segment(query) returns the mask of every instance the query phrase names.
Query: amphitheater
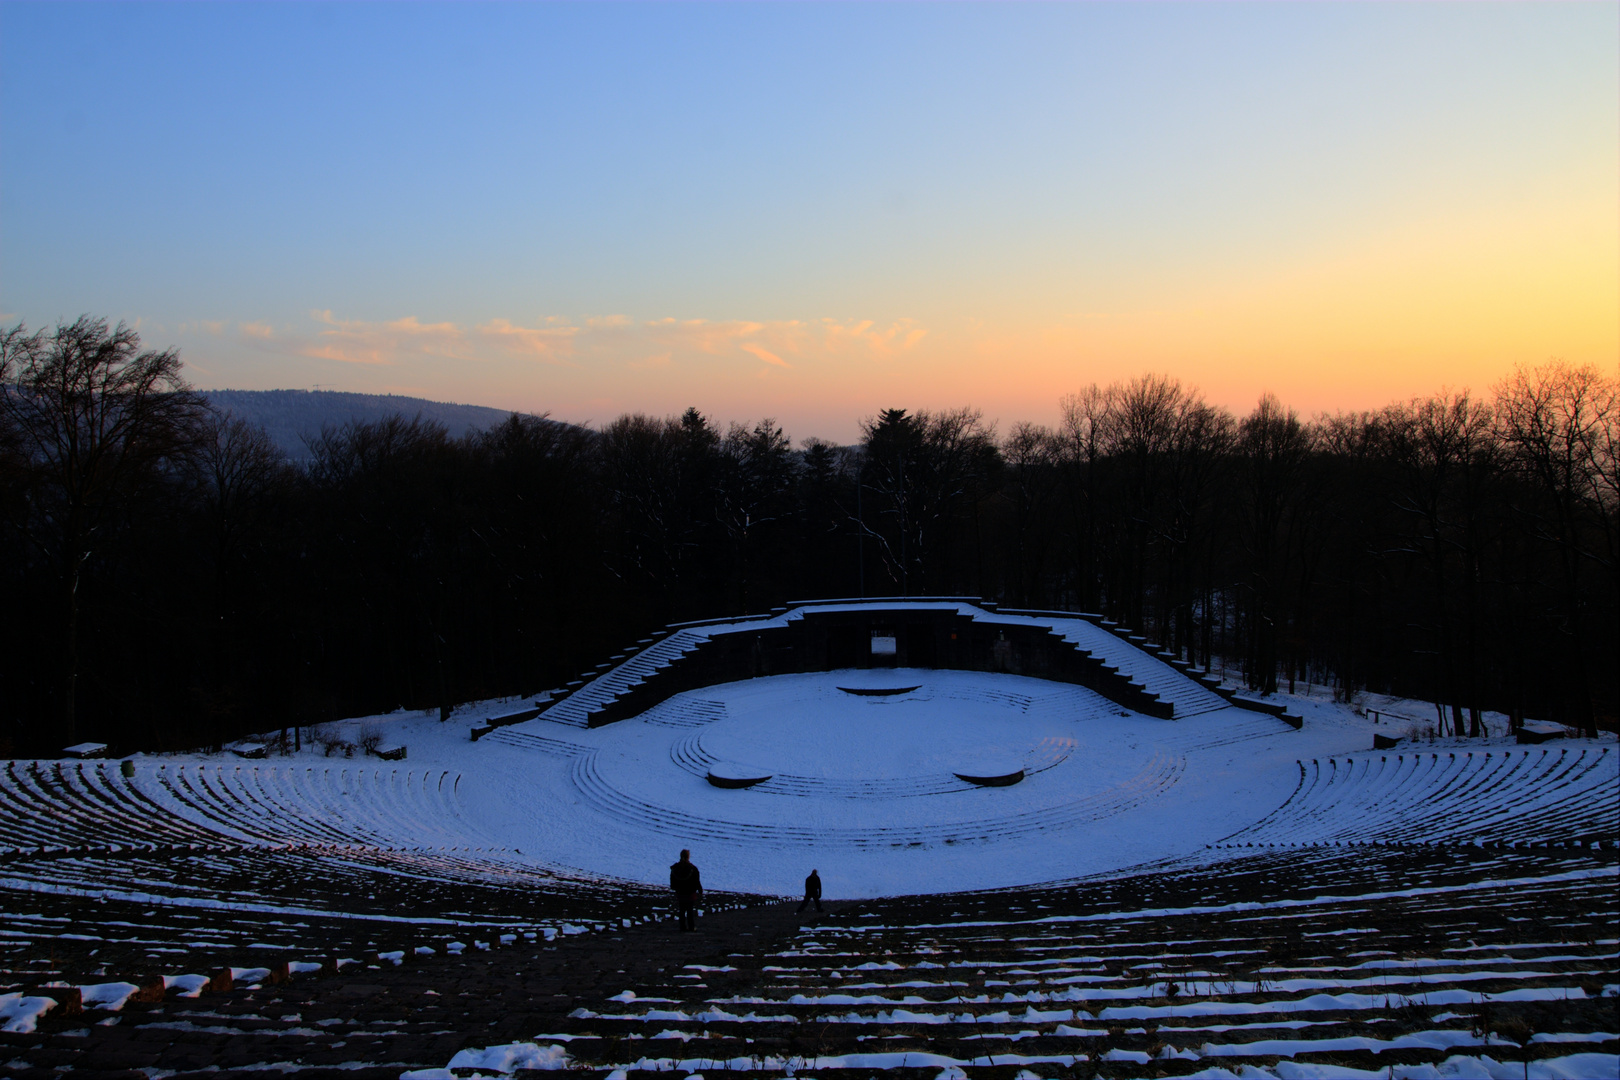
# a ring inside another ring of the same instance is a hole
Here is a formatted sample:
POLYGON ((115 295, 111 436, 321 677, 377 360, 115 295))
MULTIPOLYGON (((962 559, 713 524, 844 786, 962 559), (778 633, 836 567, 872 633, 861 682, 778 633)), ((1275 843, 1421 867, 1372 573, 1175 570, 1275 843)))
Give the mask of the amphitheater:
POLYGON ((202 1072, 471 1077, 563 1068, 623 1080, 633 1073, 868 1076, 1579 1077, 1620 1073, 1616 840, 1620 840, 1620 755, 1613 740, 1416 739, 1326 700, 1249 698, 1101 617, 945 598, 801 603, 754 618, 672 626, 548 693, 461 710, 450 722, 406 712, 367 721, 403 761, 357 753, 312 746, 255 760, 228 753, 0 763, 0 1071, 21 1076, 90 1072, 162 1077, 202 1072), (708 887, 699 934, 674 934, 661 881, 679 849, 690 848, 708 887), (826 883, 827 912, 799 914, 788 900, 812 866, 826 883))

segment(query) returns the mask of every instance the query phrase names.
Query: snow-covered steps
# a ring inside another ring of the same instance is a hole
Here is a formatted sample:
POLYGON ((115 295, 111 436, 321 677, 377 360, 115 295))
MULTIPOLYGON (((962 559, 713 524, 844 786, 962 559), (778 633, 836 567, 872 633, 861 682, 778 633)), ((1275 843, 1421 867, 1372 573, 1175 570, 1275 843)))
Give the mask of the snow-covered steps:
POLYGON ((562 757, 572 757, 590 753, 590 748, 574 741, 549 735, 538 725, 526 725, 522 728, 498 730, 484 737, 492 743, 498 743, 562 757))
POLYGON ((249 840, 270 843, 302 842, 363 843, 385 846, 433 846, 465 844, 468 832, 461 828, 457 791, 461 777, 445 770, 349 765, 315 766, 228 766, 166 763, 140 766, 136 777, 148 799, 178 817, 196 821, 249 840))
POLYGON ((547 721, 586 728, 607 709, 645 682, 666 672, 669 668, 706 643, 711 635, 707 627, 677 629, 588 681, 560 702, 547 708, 541 715, 547 721))
POLYGON ((1223 840, 1222 845, 1237 847, 1334 843, 1602 844, 1612 847, 1620 840, 1620 756, 1607 746, 1373 754, 1299 762, 1299 785, 1292 797, 1265 818, 1223 840))
POLYGON ((442 769, 359 765, 259 765, 148 761, 134 762, 127 777, 117 762, 52 763, 6 762, 0 776, 0 852, 54 849, 131 849, 320 844, 429 848, 465 845, 471 836, 458 806, 459 775, 442 769))
POLYGON ((125 777, 118 762, 56 762, 6 761, 0 769, 0 850, 22 851, 48 847, 61 849, 116 846, 129 847, 211 845, 244 840, 242 833, 219 823, 173 814, 154 802, 131 777, 125 777))
POLYGON ((555 936, 662 918, 667 907, 661 890, 538 868, 509 852, 484 849, 394 851, 354 844, 298 847, 14 858, 0 866, 0 988, 101 971, 136 982, 157 972, 216 971, 224 965, 269 967, 279 960, 360 958, 359 972, 383 950, 444 957, 457 942, 469 951, 515 941, 542 942, 555 936))
POLYGON ((1610 1075, 1618 1062, 1614 865, 1590 859, 1508 855, 1428 860, 1391 852, 1336 857, 1260 857, 1048 889, 876 901, 820 918, 770 949, 679 967, 579 1007, 548 1043, 464 1050, 448 1066, 539 1060, 595 1074, 741 1070, 752 1076, 889 1074, 914 1078, 1087 1075, 1245 1077, 1509 1076, 1610 1075), (1422 883, 1388 889, 1417 870, 1422 883))
POLYGON ((674 728, 695 729, 724 719, 728 713, 724 702, 715 701, 687 696, 683 696, 660 703, 642 716, 647 723, 674 728))
MULTIPOLYGON (((1229 703, 1224 697, 1203 685, 1194 677, 1124 636, 1109 629, 1100 617, 1089 618, 1074 615, 1064 618, 1041 619, 1065 640, 1120 671, 1125 676, 1143 686, 1146 692, 1173 705, 1175 719, 1182 719, 1227 707, 1229 703)), ((1000 612, 1002 618, 1019 617, 1019 612, 1000 612)))
MULTIPOLYGON (((723 814, 702 814, 662 801, 660 789, 627 782, 640 774, 617 775, 617 765, 596 754, 581 755, 572 762, 571 779, 585 806, 642 830, 680 840, 806 848, 898 849, 994 843, 1038 837, 1116 817, 1174 787, 1187 768, 1186 756, 1172 749, 1160 748, 1145 753, 1132 772, 1119 782, 1054 803, 962 818, 928 813, 887 824, 841 824, 804 822, 799 814, 753 818, 723 814)), ((896 800, 977 790, 974 785, 945 772, 939 776, 865 781, 782 775, 748 789, 770 797, 816 795, 841 800, 896 800)), ((673 764, 694 777, 706 772, 711 759, 700 750, 692 735, 672 750, 673 764)), ((1031 764, 1034 772, 1050 766, 1067 754, 1067 747, 1052 745, 1038 749, 1046 757, 1031 764)), ((855 819, 882 820, 882 815, 866 814, 855 819)))

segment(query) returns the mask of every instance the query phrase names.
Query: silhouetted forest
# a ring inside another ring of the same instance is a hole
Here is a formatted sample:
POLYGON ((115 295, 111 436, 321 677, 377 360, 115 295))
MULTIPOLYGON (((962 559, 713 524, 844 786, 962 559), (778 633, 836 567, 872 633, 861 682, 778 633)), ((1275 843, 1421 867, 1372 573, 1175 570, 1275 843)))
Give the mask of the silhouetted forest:
POLYGON ((523 415, 459 439, 435 423, 400 416, 325 430, 295 466, 264 435, 187 388, 175 352, 143 350, 131 329, 87 318, 32 335, 21 324, 0 332, 0 549, 4 570, 0 755, 45 753, 89 737, 126 749, 201 746, 241 734, 403 707, 421 708, 555 687, 664 623, 762 611, 790 600, 852 596, 982 595, 1010 606, 1099 611, 1264 693, 1310 681, 1348 698, 1368 688, 1442 702, 1457 732, 1476 733, 1482 708, 1591 727, 1615 725, 1620 611, 1616 379, 1556 363, 1523 369, 1487 394, 1449 393, 1369 412, 1302 418, 1271 396, 1237 417, 1166 376, 1086 388, 1064 400, 1058 428, 1019 423, 1000 433, 976 411, 886 410, 864 421, 858 445, 792 441, 772 420, 721 429, 694 408, 677 417, 623 416, 595 431, 523 415))

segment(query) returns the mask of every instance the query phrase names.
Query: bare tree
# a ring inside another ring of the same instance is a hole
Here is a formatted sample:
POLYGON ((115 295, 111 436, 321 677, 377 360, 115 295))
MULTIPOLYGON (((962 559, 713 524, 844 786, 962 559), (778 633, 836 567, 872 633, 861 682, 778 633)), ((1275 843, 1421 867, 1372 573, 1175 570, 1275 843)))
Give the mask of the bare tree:
POLYGON ((980 411, 964 408, 936 413, 890 409, 862 423, 865 455, 860 484, 873 497, 874 508, 850 517, 877 546, 885 566, 903 595, 912 595, 914 576, 931 584, 942 579, 958 516, 966 510, 976 485, 998 459, 993 427, 984 425, 980 411))
POLYGON ((1243 512, 1238 515, 1240 537, 1248 565, 1248 686, 1267 694, 1276 692, 1281 628, 1278 623, 1284 620, 1291 545, 1288 534, 1294 512, 1304 495, 1302 475, 1311 444, 1311 434, 1292 409, 1287 409, 1273 395, 1265 394, 1251 414, 1242 421, 1237 441, 1241 464, 1239 489, 1243 496, 1243 512))
POLYGON ((793 467, 790 443, 780 426, 767 417, 751 429, 734 422, 718 447, 722 464, 716 510, 731 551, 731 577, 736 583, 738 611, 745 613, 752 610, 754 585, 761 549, 791 510, 793 467))
POLYGON ((1463 705, 1469 706, 1474 736, 1480 734, 1481 723, 1477 684, 1481 502, 1493 466, 1494 448, 1490 409, 1464 393, 1446 394, 1387 409, 1381 418, 1386 448, 1396 468, 1397 484, 1390 494, 1395 509, 1408 523, 1402 538, 1424 568, 1434 591, 1431 610, 1439 696, 1452 707, 1453 730, 1462 735, 1463 705))
POLYGON ((1560 574, 1565 634, 1578 724, 1590 736, 1597 734, 1588 646, 1588 577, 1594 569, 1609 579, 1602 583, 1613 599, 1616 591, 1617 483, 1614 453, 1620 410, 1620 385, 1591 367, 1577 367, 1555 362, 1536 369, 1520 368, 1497 388, 1497 430, 1514 470, 1536 495, 1535 499, 1517 507, 1535 536, 1556 552, 1560 574))
POLYGON ((207 637, 215 692, 205 693, 202 708, 208 717, 215 746, 222 743, 239 704, 235 688, 239 668, 249 652, 240 645, 245 621, 240 598, 252 573, 243 565, 253 545, 270 524, 277 500, 271 496, 295 474, 283 455, 263 429, 209 407, 199 419, 195 452, 186 464, 206 546, 203 554, 210 570, 207 609, 211 631, 207 637))
POLYGON ((1200 650, 1207 669, 1212 646, 1214 553, 1217 547, 1217 483, 1236 437, 1236 421, 1227 411, 1208 405, 1195 389, 1184 394, 1176 412, 1166 471, 1167 504, 1160 533, 1166 553, 1162 607, 1164 645, 1193 659, 1200 650), (1201 617, 1197 621, 1202 633, 1195 633, 1195 597, 1201 617), (1195 565, 1201 557, 1201 572, 1195 565))
POLYGON ((21 324, 5 332, 0 374, 0 411, 22 464, 23 497, 16 528, 52 569, 56 577, 62 673, 59 703, 62 738, 78 737, 77 699, 81 668, 79 652, 82 588, 88 568, 116 545, 119 528, 150 483, 188 451, 202 405, 181 377, 181 363, 176 350, 141 350, 138 334, 121 322, 110 331, 105 321, 83 316, 71 324, 58 324, 51 333, 28 336, 21 324))
POLYGON ((1043 426, 1021 422, 1016 425, 1001 446, 1001 455, 1007 467, 1007 491, 1013 514, 1010 556, 1012 560, 1013 598, 1024 605, 1045 606, 1044 583, 1049 553, 1055 533, 1056 500, 1052 497, 1063 480, 1057 466, 1063 450, 1062 436, 1043 426))
POLYGON ((1064 471, 1069 487, 1069 504, 1074 515, 1076 603, 1083 611, 1101 610, 1099 538, 1101 523, 1101 488, 1099 472, 1109 434, 1114 388, 1106 390, 1092 384, 1078 393, 1067 395, 1060 402, 1063 417, 1061 429, 1064 440, 1064 471))

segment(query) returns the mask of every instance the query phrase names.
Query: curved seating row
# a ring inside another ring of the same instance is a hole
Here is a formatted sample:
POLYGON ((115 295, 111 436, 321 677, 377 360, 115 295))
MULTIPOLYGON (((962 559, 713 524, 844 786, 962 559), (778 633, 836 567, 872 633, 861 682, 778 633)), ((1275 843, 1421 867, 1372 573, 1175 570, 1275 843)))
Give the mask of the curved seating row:
POLYGON ((1520 843, 1615 842, 1620 824, 1620 756, 1607 747, 1536 747, 1527 749, 1372 754, 1299 763, 1300 775, 1295 793, 1271 814, 1221 841, 1232 846, 1349 842, 1416 843, 1423 842, 1520 843))

